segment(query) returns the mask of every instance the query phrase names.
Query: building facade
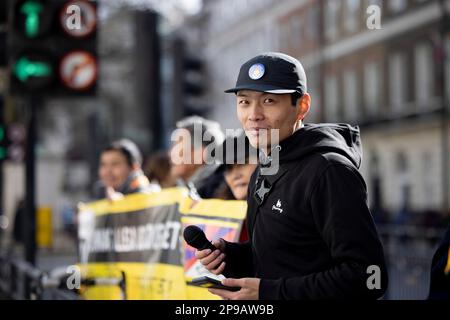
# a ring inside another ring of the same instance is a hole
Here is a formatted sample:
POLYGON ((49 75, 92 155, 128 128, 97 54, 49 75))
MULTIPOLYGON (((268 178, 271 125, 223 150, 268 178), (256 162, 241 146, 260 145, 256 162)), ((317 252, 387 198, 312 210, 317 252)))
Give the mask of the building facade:
POLYGON ((442 3, 436 0, 323 0, 241 1, 216 0, 205 2, 203 13, 207 18, 203 28, 207 30, 204 48, 209 70, 210 80, 209 95, 204 98, 215 103, 210 117, 220 121, 226 128, 237 127, 233 96, 224 94, 223 89, 233 86, 241 63, 252 56, 265 51, 282 51, 300 59, 304 65, 308 76, 308 88, 313 100, 308 122, 344 122, 360 126, 363 138, 364 156, 362 171, 368 185, 371 205, 381 206, 389 211, 392 219, 404 207, 413 211, 434 210, 443 211, 444 196, 448 193, 444 177, 449 160, 443 153, 443 145, 448 136, 443 114, 443 86, 450 93, 450 82, 443 84, 441 74, 450 79, 450 67, 444 67, 443 43, 450 53, 450 37, 446 36, 442 42, 440 33, 443 17, 442 3))

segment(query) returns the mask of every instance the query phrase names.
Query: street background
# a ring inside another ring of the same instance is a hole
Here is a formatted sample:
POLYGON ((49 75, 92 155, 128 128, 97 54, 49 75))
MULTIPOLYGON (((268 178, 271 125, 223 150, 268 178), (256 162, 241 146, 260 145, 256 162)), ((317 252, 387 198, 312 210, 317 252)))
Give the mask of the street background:
MULTIPOLYGON (((92 199, 93 185, 97 178, 99 152, 107 142, 124 137, 136 142, 146 157, 170 147, 170 135, 177 121, 185 116, 199 115, 219 122, 223 129, 240 128, 235 115, 234 97, 222 91, 234 85, 241 63, 262 52, 280 51, 298 58, 306 69, 309 91, 312 97, 312 108, 306 122, 343 122, 361 126, 364 154, 362 173, 368 186, 370 207, 384 244, 389 266, 390 283, 385 299, 425 299, 428 293, 431 258, 450 219, 448 100, 450 89, 450 34, 448 27, 449 1, 431 0, 211 0, 99 0, 95 38, 86 40, 86 48, 95 48, 99 75, 91 92, 68 92, 63 84, 38 90, 46 96, 42 100, 28 91, 34 84, 15 80, 9 38, 16 32, 7 3, 14 4, 18 1, 2 2, 0 6, 0 72, 1 138, 13 129, 16 133, 1 148, 1 248, 10 256, 21 258, 25 255, 22 242, 14 240, 14 223, 18 208, 23 207, 27 186, 26 169, 26 138, 31 117, 35 114, 35 198, 39 239, 35 264, 44 271, 78 262, 75 219, 77 203, 92 199)), ((76 41, 58 39, 57 47, 76 41)))

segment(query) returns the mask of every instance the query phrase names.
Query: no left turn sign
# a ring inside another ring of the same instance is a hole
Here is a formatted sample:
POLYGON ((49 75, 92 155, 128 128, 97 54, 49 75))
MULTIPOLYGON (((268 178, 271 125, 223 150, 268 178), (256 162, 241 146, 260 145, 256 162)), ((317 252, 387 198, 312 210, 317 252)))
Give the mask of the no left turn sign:
POLYGON ((76 91, 82 91, 88 89, 93 86, 97 78, 97 63, 95 57, 88 52, 82 51, 71 51, 61 60, 60 67, 60 76, 64 84, 69 88, 76 91))

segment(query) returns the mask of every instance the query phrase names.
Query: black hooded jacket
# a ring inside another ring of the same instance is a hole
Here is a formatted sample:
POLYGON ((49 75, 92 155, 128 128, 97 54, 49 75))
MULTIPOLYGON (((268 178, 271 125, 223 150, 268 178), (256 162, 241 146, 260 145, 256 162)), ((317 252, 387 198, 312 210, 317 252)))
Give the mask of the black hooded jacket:
POLYGON ((449 224, 442 240, 432 259, 430 282, 429 300, 450 300, 450 274, 448 269, 450 265, 450 259, 449 255, 450 251, 450 224, 449 224))
MULTIPOLYGON (((263 300, 270 299, 377 299, 384 294, 388 281, 383 251, 372 217, 367 205, 367 192, 365 182, 358 171, 362 156, 359 128, 344 124, 307 124, 279 144, 279 171, 273 175, 262 175, 261 169, 267 166, 260 165, 253 175, 249 185, 247 218, 250 241, 246 243, 226 243, 226 267, 224 275, 228 277, 260 277, 259 298, 263 300)), ((277 160, 272 158, 271 166, 277 160)))

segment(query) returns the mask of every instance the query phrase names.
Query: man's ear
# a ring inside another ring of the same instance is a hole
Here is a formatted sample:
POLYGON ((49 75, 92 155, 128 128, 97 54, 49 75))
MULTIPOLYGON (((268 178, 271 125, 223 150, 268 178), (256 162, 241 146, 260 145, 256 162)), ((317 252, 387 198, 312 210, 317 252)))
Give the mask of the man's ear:
POLYGON ((302 120, 305 118, 308 113, 310 109, 311 103, 311 96, 307 93, 306 93, 298 100, 297 105, 298 112, 297 117, 297 121, 302 120))

